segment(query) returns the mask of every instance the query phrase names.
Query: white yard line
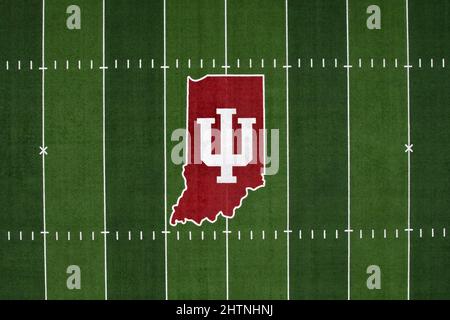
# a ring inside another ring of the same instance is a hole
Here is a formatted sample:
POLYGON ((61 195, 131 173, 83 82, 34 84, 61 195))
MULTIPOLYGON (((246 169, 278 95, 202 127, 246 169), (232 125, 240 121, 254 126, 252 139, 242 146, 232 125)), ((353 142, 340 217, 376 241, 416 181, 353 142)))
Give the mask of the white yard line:
MULTIPOLYGON (((164 135, 164 216, 164 226, 165 234, 164 232, 165 271, 165 299, 168 300, 168 252, 167 213, 167 136, 167 95, 167 68, 163 68, 163 80, 164 84, 163 95, 164 103, 163 101, 164 115, 164 127, 163 131, 164 135)), ((164 0, 163 5, 163 54, 164 66, 168 65, 167 64, 167 50, 166 27, 166 0, 164 0)))
POLYGON ((103 0, 102 3, 102 67, 103 65, 102 72, 102 126, 103 144, 102 148, 103 164, 103 220, 104 242, 104 286, 105 294, 104 296, 105 300, 108 300, 107 269, 107 227, 106 192, 106 131, 106 111, 105 88, 105 48, 105 0, 103 0))
MULTIPOLYGON (((350 231, 351 229, 351 204, 350 200, 351 190, 351 178, 350 171, 351 167, 350 162, 350 66, 349 37, 349 4, 348 0, 346 0, 346 59, 347 69, 346 67, 347 75, 347 163, 348 161, 347 168, 347 230, 350 231)), ((350 244, 351 232, 347 232, 347 299, 350 300, 351 298, 351 270, 350 266, 351 260, 351 249, 350 244)))
MULTIPOLYGON (((411 207, 410 198, 410 193, 411 189, 410 187, 411 177, 410 173, 411 163, 411 152, 407 152, 408 156, 408 174, 407 178, 408 182, 408 186, 407 215, 407 224, 408 229, 407 238, 408 243, 407 278, 407 299, 410 300, 410 279, 411 245, 411 218, 410 211, 411 207)), ((410 68, 406 68, 407 84, 407 107, 408 137, 408 145, 411 146, 411 141, 410 110, 410 68)), ((406 45, 407 65, 410 65, 409 37, 409 1, 407 0, 406 1, 405 13, 406 17, 406 45)))
POLYGON ((285 61, 286 83, 286 135, 286 154, 287 158, 286 162, 287 168, 287 180, 286 184, 287 192, 286 190, 287 199, 286 206, 287 204, 286 213, 286 231, 287 245, 286 256, 287 286, 287 300, 290 300, 290 253, 289 255, 290 247, 290 218, 289 207, 290 203, 289 198, 289 188, 290 184, 289 179, 289 58, 288 25, 288 0, 285 0, 285 52, 285 61))
MULTIPOLYGON (((46 184, 45 175, 45 152, 41 150, 42 154, 42 201, 43 209, 42 213, 43 219, 43 233, 44 253, 43 251, 44 259, 44 297, 46 301, 48 299, 47 276, 47 243, 46 239, 47 235, 46 224, 46 197, 45 188, 46 184)), ((42 63, 41 67, 42 73, 42 132, 42 148, 45 148, 45 0, 42 0, 42 63)))
MULTIPOLYGON (((226 228, 225 237, 225 256, 226 286, 226 300, 229 300, 229 223, 228 219, 225 219, 225 230, 226 228)), ((227 19, 227 0, 224 0, 224 56, 224 67, 225 65, 224 72, 226 76, 228 73, 228 39, 227 30, 228 26, 227 19)))

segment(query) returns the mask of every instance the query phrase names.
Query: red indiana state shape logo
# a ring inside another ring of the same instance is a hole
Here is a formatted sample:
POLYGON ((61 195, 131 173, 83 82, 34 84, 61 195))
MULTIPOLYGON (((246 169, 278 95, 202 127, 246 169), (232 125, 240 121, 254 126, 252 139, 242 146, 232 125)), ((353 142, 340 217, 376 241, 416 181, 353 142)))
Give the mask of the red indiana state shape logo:
POLYGON ((265 185, 264 176, 265 142, 264 75, 208 75, 198 80, 188 78, 187 85, 186 161, 183 167, 183 176, 185 183, 185 187, 177 202, 172 208, 170 223, 174 226, 178 223, 184 223, 190 221, 200 226, 203 221, 215 222, 220 214, 226 218, 232 218, 244 199, 248 196, 250 190, 254 191, 265 185))

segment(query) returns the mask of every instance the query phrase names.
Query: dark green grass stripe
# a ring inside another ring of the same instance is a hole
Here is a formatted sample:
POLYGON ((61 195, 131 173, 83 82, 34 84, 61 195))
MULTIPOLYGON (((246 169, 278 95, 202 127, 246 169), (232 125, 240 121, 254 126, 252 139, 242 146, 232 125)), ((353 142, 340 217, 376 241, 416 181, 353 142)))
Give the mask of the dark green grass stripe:
POLYGON ((411 61, 416 64, 420 57, 423 61, 424 69, 413 68, 411 72, 411 112, 412 142, 414 146, 411 169, 412 189, 411 197, 412 211, 411 223, 415 235, 412 239, 411 292, 411 299, 450 299, 450 242, 448 236, 448 232, 450 224, 450 182, 448 177, 450 170, 450 152, 448 147, 450 143, 450 135, 449 131, 450 123, 450 76, 449 69, 441 69, 441 59, 446 57, 448 62, 450 47, 450 36, 448 32, 449 28, 450 5, 448 1, 438 0, 431 1, 410 1, 410 17, 411 61), (435 69, 429 69, 430 59, 435 59, 435 69), (447 238, 442 238, 442 228, 447 228, 447 238), (431 228, 435 228, 435 239, 430 237, 431 228), (423 238, 419 236, 419 228, 423 228, 423 238))
POLYGON ((165 299, 164 253, 164 238, 161 232, 164 228, 164 153, 163 138, 163 81, 161 65, 163 61, 163 12, 162 1, 154 2, 130 1, 107 1, 107 64, 109 68, 107 75, 107 161, 107 206, 108 230, 112 231, 108 244, 108 273, 109 295, 110 299, 165 299), (135 238, 143 231, 143 241, 115 241, 114 231, 126 234, 130 230, 135 238), (127 60, 130 60, 130 70, 126 69, 127 60), (153 242, 153 230, 157 234, 153 242), (152 58, 155 68, 151 69, 152 58), (114 69, 116 58, 118 67, 114 69), (138 68, 140 59, 142 70, 138 68))
POLYGON ((44 299, 43 242, 40 233, 42 226, 41 160, 39 154, 41 131, 40 105, 41 101, 41 78, 39 72, 17 71, 17 61, 22 60, 22 68, 29 68, 29 61, 33 60, 35 68, 39 66, 41 54, 40 37, 41 23, 40 14, 41 8, 40 1, 8 1, 0 1, 0 37, 2 41, 0 48, 0 60, 2 64, 0 71, 0 143, 2 150, 0 154, 0 275, 0 299, 44 299), (6 71, 4 62, 10 60, 10 71, 6 71), (11 241, 7 241, 7 231, 11 231, 11 241), (30 240, 32 230, 35 234, 35 241, 30 240), (23 241, 19 240, 19 231, 23 232, 23 241))
POLYGON ((293 69, 290 73, 290 142, 291 186, 290 205, 292 237, 290 254, 291 258, 291 295, 293 299, 345 299, 347 295, 347 238, 344 232, 347 222, 347 142, 346 71, 342 68, 346 55, 345 12, 345 1, 322 0, 311 2, 290 1, 289 55, 291 65, 297 66, 298 58, 302 59, 302 69, 293 69), (332 240, 309 240, 311 228, 320 236, 323 229, 328 229, 328 236, 332 240), (328 66, 323 70, 319 58, 326 58, 328 66), (315 59, 314 69, 309 67, 311 57, 315 59), (298 231, 303 230, 303 240, 298 239, 298 231), (338 59, 339 70, 334 68, 334 59, 338 59), (339 229, 339 239, 335 239, 335 229, 339 229))

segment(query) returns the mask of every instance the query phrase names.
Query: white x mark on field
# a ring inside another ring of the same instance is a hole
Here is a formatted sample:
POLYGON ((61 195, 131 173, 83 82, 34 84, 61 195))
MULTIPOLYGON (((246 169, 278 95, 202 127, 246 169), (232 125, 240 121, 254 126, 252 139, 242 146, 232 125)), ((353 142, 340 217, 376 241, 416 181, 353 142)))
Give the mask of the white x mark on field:
POLYGON ((47 149, 49 147, 45 146, 40 146, 40 150, 41 150, 39 154, 41 155, 45 155, 44 156, 48 154, 47 149))
POLYGON ((405 144, 406 149, 405 152, 409 152, 412 153, 413 151, 413 144, 405 144))

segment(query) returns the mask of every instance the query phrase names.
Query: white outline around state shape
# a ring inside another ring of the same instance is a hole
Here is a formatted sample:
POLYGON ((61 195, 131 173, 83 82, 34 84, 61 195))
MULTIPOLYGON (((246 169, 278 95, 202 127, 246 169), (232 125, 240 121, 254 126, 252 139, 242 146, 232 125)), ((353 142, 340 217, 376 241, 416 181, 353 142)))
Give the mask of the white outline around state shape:
MULTIPOLYGON (((178 224, 184 225, 188 222, 191 222, 200 227, 205 220, 211 223, 217 222, 218 217, 221 216, 228 220, 234 218, 237 209, 241 207, 244 199, 248 197, 250 191, 255 191, 265 186, 266 184, 265 178, 266 172, 266 154, 267 138, 265 133, 262 140, 264 140, 263 147, 263 163, 262 184, 256 188, 248 187, 245 188, 245 194, 241 199, 238 206, 234 207, 231 216, 225 216, 222 211, 217 212, 214 220, 211 220, 207 217, 202 218, 199 224, 193 219, 186 218, 182 221, 177 220, 174 225, 172 222, 172 218, 175 212, 175 207, 177 207, 184 194, 187 190, 187 181, 185 175, 185 170, 187 165, 188 159, 189 135, 186 135, 186 148, 185 163, 182 169, 182 175, 184 182, 184 186, 183 190, 172 208, 169 220, 170 225, 174 227, 178 224)), ((266 130, 265 121, 265 78, 264 74, 208 74, 198 79, 194 79, 189 76, 187 77, 186 100, 186 132, 188 132, 189 102, 189 81, 195 82, 199 82, 209 77, 262 77, 263 95, 263 130, 266 130)))

